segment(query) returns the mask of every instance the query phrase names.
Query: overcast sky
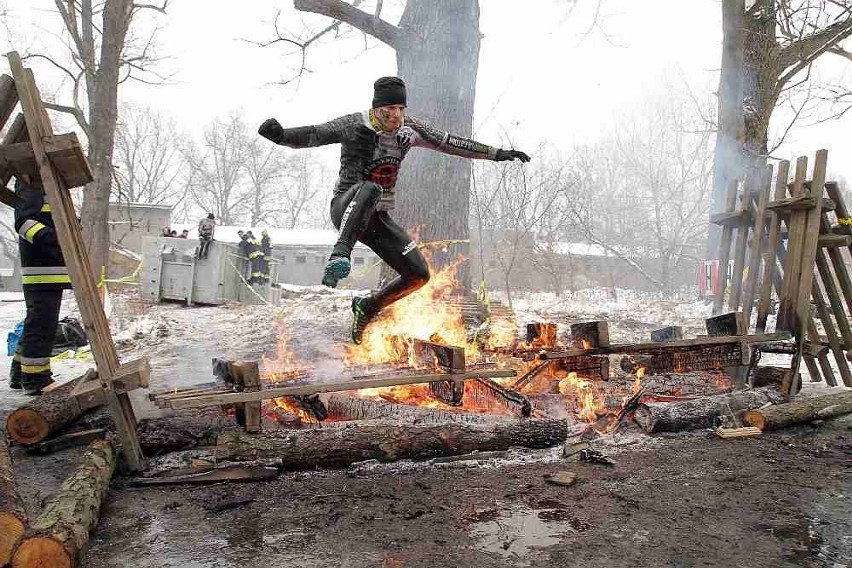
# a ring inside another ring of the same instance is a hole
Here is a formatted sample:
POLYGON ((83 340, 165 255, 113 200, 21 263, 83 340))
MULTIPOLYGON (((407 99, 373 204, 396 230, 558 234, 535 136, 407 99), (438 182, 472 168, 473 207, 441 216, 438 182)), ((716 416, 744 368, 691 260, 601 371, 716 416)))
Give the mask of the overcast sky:
MULTIPOLYGON (((631 112, 631 107, 649 92, 690 91, 705 96, 716 88, 721 42, 720 0, 605 0, 597 21, 605 33, 589 27, 595 19, 587 7, 597 4, 585 0, 572 12, 567 0, 530 0, 521 4, 504 0, 480 0, 482 34, 475 114, 475 138, 490 145, 514 145, 531 153, 543 141, 567 153, 572 145, 590 142, 631 112)), ((363 39, 319 46, 309 60, 312 71, 295 86, 278 86, 273 83, 290 75, 295 60, 282 58, 283 48, 254 46, 246 40, 262 41, 271 37, 276 10, 282 10, 281 24, 297 31, 303 20, 316 26, 327 25, 328 19, 294 12, 291 0, 258 0, 235 2, 228 0, 172 0, 167 16, 159 18, 158 50, 172 58, 160 68, 174 73, 171 85, 159 86, 128 84, 120 91, 123 99, 151 106, 173 117, 181 127, 197 135, 204 123, 241 107, 252 124, 273 116, 286 126, 315 123, 370 106, 373 79, 397 72, 393 50, 371 39, 365 53, 363 39)), ((810 156, 820 147, 829 148, 829 169, 852 180, 852 145, 849 141, 851 113, 847 118, 818 126, 795 129, 775 156, 793 158, 801 152, 810 156)), ((26 33, 13 48, 23 51, 43 40, 46 31, 60 29, 51 15, 53 0, 5 0, 20 30, 26 33)), ((387 0, 385 14, 395 24, 402 0, 387 0)), ((824 66, 826 75, 846 72, 841 60, 824 66)), ((322 156, 332 162, 340 151, 333 147, 322 156)), ((39 65, 33 63, 40 81, 49 81, 46 75, 38 75, 39 65)))

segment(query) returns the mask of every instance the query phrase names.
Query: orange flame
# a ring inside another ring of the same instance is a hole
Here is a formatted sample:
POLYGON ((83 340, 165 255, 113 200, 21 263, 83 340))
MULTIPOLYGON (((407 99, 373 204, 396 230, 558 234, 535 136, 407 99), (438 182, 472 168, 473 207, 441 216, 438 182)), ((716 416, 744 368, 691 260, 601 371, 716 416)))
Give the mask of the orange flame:
POLYGON ((578 408, 576 413, 580 419, 589 422, 596 422, 599 412, 604 412, 605 408, 603 404, 596 400, 592 382, 581 378, 574 372, 570 372, 567 377, 560 380, 558 384, 558 391, 562 394, 575 396, 578 401, 578 408))
MULTIPOLYGON (((376 320, 367 327, 361 345, 348 346, 345 360, 348 365, 363 365, 399 362, 401 351, 400 338, 411 338, 442 343, 447 345, 464 346, 467 360, 475 359, 479 353, 475 345, 467 342, 467 336, 460 307, 447 302, 452 293, 461 288, 456 276, 457 270, 463 259, 459 258, 441 270, 434 272, 426 286, 385 309, 376 320)), ((415 361, 409 358, 405 363, 418 367, 415 361)), ((413 349, 408 349, 409 354, 413 353, 413 349)))

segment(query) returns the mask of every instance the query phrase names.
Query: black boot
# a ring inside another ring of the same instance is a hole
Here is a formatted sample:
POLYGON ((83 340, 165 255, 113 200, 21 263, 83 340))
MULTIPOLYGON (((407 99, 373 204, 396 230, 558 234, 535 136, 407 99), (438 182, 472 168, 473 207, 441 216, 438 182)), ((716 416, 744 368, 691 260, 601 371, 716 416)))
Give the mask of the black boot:
POLYGON ((355 344, 360 344, 362 340, 364 331, 366 327, 372 320, 375 316, 377 311, 374 306, 372 298, 370 296, 353 298, 352 304, 353 320, 351 330, 351 335, 352 339, 355 344))
POLYGON ((20 361, 14 360, 11 362, 9 384, 10 388, 18 390, 22 389, 22 376, 21 365, 20 361))
POLYGON ((40 395, 44 389, 55 382, 52 378, 52 373, 49 371, 32 374, 26 373, 22 373, 22 386, 25 394, 30 395, 40 395))

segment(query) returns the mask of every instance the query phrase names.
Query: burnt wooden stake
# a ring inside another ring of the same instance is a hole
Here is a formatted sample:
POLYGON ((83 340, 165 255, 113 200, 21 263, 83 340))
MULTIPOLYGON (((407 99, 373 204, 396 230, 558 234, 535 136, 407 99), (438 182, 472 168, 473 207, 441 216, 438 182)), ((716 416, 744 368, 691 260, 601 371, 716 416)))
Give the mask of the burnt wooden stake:
POLYGON ((608 330, 608 325, 606 321, 595 321, 593 322, 588 322, 572 324, 570 328, 572 343, 576 348, 583 349, 591 349, 609 347, 610 345, 608 330))
POLYGON ((719 336, 746 335, 748 332, 748 323, 745 319, 745 315, 741 312, 731 312, 715 316, 705 320, 706 331, 709 336, 719 336))

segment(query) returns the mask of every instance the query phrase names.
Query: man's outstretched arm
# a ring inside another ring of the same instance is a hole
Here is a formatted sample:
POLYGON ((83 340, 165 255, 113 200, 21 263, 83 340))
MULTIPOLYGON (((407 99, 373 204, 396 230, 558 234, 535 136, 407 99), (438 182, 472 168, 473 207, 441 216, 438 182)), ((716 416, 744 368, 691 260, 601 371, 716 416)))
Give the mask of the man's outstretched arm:
POLYGON ((341 142, 345 131, 351 120, 348 115, 323 124, 290 128, 283 128, 277 120, 273 118, 268 119, 262 123, 258 130, 260 135, 277 144, 295 148, 314 147, 341 142))
POLYGON ((422 120, 412 117, 406 117, 406 125, 411 127, 415 134, 412 145, 428 148, 452 155, 475 159, 484 159, 498 161, 504 161, 518 159, 523 162, 527 162, 531 159, 526 153, 515 150, 505 150, 492 147, 468 138, 449 133, 439 129, 422 120))

